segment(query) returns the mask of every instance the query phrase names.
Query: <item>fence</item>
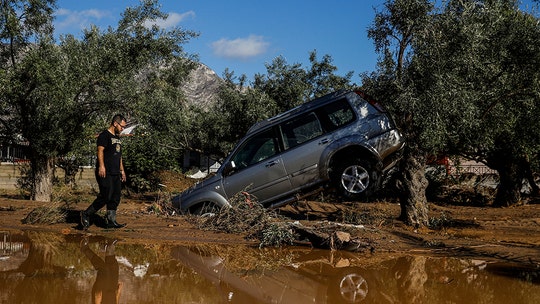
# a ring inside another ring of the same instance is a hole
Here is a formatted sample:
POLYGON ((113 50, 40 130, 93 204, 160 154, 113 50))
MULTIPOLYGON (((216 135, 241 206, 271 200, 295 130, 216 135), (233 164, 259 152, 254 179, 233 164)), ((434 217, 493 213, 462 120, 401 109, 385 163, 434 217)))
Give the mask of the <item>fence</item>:
MULTIPOLYGON (((3 162, 0 165, 0 189, 16 189, 17 179, 21 176, 20 169, 21 163, 3 162)), ((85 167, 80 169, 76 176, 76 181, 77 185, 82 186, 96 186, 95 176, 93 168, 85 167)), ((64 178, 64 173, 62 169, 58 169, 56 172, 56 177, 60 178, 64 178)))
POLYGON ((0 257, 4 257, 13 255, 19 252, 23 254, 27 254, 29 250, 28 243, 24 243, 24 242, 18 239, 14 240, 10 232, 8 231, 0 231, 0 257))
POLYGON ((462 165, 458 166, 454 166, 450 168, 450 174, 455 175, 460 175, 466 173, 472 173, 477 175, 494 174, 498 174, 496 170, 491 169, 488 167, 484 165, 462 165))

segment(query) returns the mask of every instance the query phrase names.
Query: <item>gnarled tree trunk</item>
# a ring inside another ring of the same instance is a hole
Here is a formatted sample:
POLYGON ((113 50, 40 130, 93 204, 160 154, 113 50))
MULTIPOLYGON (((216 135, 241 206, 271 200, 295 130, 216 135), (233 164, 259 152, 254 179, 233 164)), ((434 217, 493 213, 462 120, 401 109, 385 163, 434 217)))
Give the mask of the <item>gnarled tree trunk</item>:
POLYGON ((404 154, 404 158, 400 164, 402 173, 400 189, 400 199, 401 213, 399 218, 407 224, 417 227, 427 226, 429 224, 427 199, 426 192, 428 182, 425 176, 425 157, 420 154, 416 155, 406 148, 404 154))
POLYGON ((498 172, 500 177, 499 187, 497 191, 493 206, 498 207, 505 207, 515 205, 521 203, 521 194, 520 192, 522 184, 521 183, 521 178, 519 178, 519 174, 517 174, 515 168, 510 167, 498 172))
POLYGON ((53 188, 53 173, 54 159, 49 157, 43 156, 36 156, 31 159, 33 188, 32 189, 32 200, 47 202, 51 202, 51 196, 53 188))
POLYGON ((499 184, 493 206, 498 207, 504 207, 514 205, 521 202, 521 193, 522 183, 525 177, 526 163, 525 159, 521 157, 512 151, 498 150, 488 160, 488 166, 496 170, 499 175, 499 184))

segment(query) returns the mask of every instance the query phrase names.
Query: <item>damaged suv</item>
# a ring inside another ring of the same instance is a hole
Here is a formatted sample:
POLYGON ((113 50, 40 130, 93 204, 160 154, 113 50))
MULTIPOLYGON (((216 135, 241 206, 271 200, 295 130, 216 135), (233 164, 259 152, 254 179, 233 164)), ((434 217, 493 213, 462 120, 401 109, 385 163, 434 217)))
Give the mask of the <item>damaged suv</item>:
POLYGON ((195 185, 172 199, 173 206, 186 213, 201 214, 226 206, 230 206, 229 200, 238 193, 244 191, 255 197, 265 207, 277 207, 297 200, 299 196, 324 186, 332 186, 347 199, 357 199, 370 195, 379 188, 385 176, 398 160, 404 144, 404 139, 386 110, 378 103, 359 91, 340 91, 310 101, 288 111, 253 125, 224 161, 215 175, 195 185))

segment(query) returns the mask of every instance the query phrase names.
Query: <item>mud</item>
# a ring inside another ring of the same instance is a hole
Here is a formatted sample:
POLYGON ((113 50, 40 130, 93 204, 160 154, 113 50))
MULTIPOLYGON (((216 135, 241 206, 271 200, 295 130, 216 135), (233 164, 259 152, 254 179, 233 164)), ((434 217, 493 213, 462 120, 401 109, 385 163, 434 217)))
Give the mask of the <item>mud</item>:
MULTIPOLYGON (((469 257, 508 261, 540 268, 540 200, 531 197, 521 205, 507 208, 497 208, 482 206, 431 203, 429 207, 433 229, 415 229, 405 225, 397 219, 400 209, 397 203, 388 201, 369 203, 346 202, 301 201, 282 208, 277 212, 291 222, 316 229, 324 229, 330 225, 338 225, 343 222, 344 215, 353 214, 366 217, 355 220, 361 225, 349 225, 343 228, 358 245, 353 248, 344 249, 363 254, 375 256, 379 253, 397 253, 438 255, 452 257, 469 257)), ((119 208, 117 218, 120 223, 127 223, 126 227, 119 229, 107 229, 100 227, 99 221, 87 231, 78 230, 79 212, 86 207, 86 203, 74 204, 68 215, 68 222, 51 224, 23 224, 23 220, 34 210, 47 204, 33 201, 16 199, 4 195, 0 200, 0 231, 40 231, 55 232, 66 235, 73 234, 100 235, 111 238, 121 239, 125 242, 147 244, 168 242, 197 243, 240 244, 258 246, 257 240, 247 239, 243 233, 231 234, 200 230, 187 215, 166 215, 155 211, 156 207, 155 197, 139 197, 131 196, 124 199, 119 208)), ((309 247, 313 245, 307 242, 295 245, 309 247)))

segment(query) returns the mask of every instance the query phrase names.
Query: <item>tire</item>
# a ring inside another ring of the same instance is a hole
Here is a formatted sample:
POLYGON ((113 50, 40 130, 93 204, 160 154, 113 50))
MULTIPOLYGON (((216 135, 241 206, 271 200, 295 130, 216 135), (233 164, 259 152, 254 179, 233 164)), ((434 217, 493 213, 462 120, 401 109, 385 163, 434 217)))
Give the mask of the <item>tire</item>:
POLYGON ((329 302, 334 303, 359 303, 363 302, 366 298, 369 290, 367 281, 360 273, 354 272, 349 273, 344 273, 340 276, 335 277, 328 283, 330 284, 328 298, 329 302))
POLYGON ((371 195, 376 190, 378 183, 378 178, 379 174, 374 170, 374 166, 368 161, 362 159, 358 159, 348 162, 344 162, 340 165, 338 165, 333 178, 333 182, 341 195, 348 199, 356 199, 365 198, 371 195))
POLYGON ((212 216, 219 212, 220 208, 215 204, 211 202, 205 202, 198 204, 194 209, 193 207, 191 214, 195 215, 204 216, 212 216))

